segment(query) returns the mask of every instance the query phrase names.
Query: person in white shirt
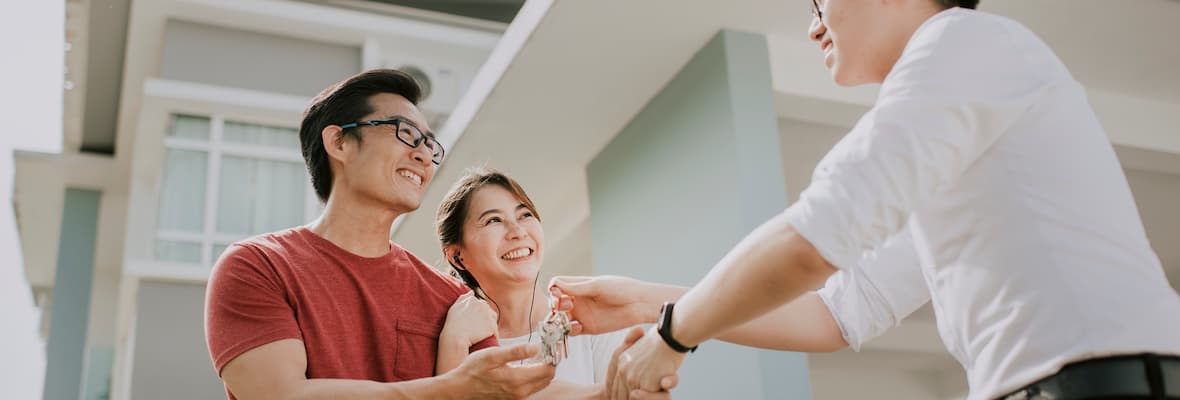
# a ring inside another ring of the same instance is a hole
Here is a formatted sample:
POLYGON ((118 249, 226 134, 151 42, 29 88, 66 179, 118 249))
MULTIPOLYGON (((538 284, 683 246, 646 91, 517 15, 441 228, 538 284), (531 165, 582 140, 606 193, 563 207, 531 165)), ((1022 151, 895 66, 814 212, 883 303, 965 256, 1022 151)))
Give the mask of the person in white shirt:
MULTIPOLYGON (((487 168, 474 168, 468 170, 451 188, 439 206, 436 227, 444 253, 454 272, 472 291, 455 303, 448 314, 439 343, 437 373, 442 374, 459 365, 468 354, 469 343, 496 334, 501 346, 540 342, 537 324, 545 319, 551 311, 547 294, 537 295, 537 283, 544 254, 544 232, 535 206, 522 187, 511 177, 487 168)), ((568 337, 566 357, 557 365, 554 382, 532 398, 602 398, 614 351, 624 344, 627 331, 618 331, 568 337)), ((667 398, 667 394, 652 393, 648 398, 667 398)), ((636 334, 629 342, 633 342, 640 336, 636 334)))
MULTIPOLYGON (((876 104, 819 164, 800 200, 744 238, 700 283, 663 309, 655 327, 622 354, 611 395, 623 399, 632 389, 671 390, 686 353, 705 341, 723 334, 739 343, 792 350, 858 346, 888 329, 928 300, 932 301, 943 342, 967 371, 971 398, 1170 398, 1180 393, 1180 297, 1167 283, 1158 258, 1149 245, 1127 183, 1111 145, 1087 101, 1084 90, 1052 51, 1027 28, 1009 19, 972 10, 978 0, 829 0, 814 2, 810 38, 820 45, 835 82, 843 86, 882 83, 876 104), (807 292, 828 281, 820 292, 807 292), (817 323, 815 328, 790 323, 817 323)), ((651 301, 676 299, 680 291, 617 278, 558 278, 553 284, 576 300, 572 312, 586 333, 614 327, 617 321, 652 320, 651 301)))

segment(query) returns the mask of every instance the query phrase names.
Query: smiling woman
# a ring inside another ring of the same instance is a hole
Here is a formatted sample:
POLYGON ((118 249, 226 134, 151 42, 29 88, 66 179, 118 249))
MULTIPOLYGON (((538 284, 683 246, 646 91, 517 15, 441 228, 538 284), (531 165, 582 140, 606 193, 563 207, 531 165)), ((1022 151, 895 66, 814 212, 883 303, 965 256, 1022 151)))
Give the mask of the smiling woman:
MULTIPOLYGON (((537 323, 544 320, 551 310, 545 296, 537 296, 537 280, 543 260, 545 239, 540 217, 533 202, 515 180, 497 171, 484 168, 469 169, 452 187, 440 205, 436 222, 437 232, 446 257, 456 275, 481 298, 492 302, 494 311, 485 306, 470 315, 448 315, 447 324, 440 339, 439 367, 444 368, 442 344, 449 341, 448 336, 464 336, 471 332, 484 332, 482 325, 472 330, 473 321, 494 321, 501 345, 541 341, 535 329, 537 323), (497 318, 482 318, 481 312, 494 312, 497 318), (462 324, 464 329, 451 327, 462 324)), ((557 366, 556 379, 579 385, 596 386, 603 384, 612 353, 622 343, 625 330, 598 335, 585 335, 569 337, 566 358, 557 366)), ((456 341, 465 344, 472 338, 456 341)), ((568 393, 554 394, 559 397, 568 393)))

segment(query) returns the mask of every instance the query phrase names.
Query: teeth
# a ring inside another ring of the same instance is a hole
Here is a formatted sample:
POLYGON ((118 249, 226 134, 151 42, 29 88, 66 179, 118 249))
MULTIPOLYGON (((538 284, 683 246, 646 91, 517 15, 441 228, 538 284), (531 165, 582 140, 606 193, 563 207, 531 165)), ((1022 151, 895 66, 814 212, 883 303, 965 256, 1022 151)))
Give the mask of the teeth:
POLYGON ((399 175, 406 177, 410 179, 415 182, 415 184, 420 186, 422 183, 422 178, 418 175, 411 172, 404 170, 399 171, 399 175))
POLYGON ((532 250, 527 248, 511 251, 500 258, 510 260, 520 258, 532 254, 532 250))

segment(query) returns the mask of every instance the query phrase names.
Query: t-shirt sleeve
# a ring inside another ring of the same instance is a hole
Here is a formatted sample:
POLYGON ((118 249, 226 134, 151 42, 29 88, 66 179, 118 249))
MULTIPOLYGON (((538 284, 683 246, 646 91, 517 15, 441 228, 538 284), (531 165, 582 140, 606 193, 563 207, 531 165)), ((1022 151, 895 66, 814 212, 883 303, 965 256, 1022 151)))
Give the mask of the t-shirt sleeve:
POLYGON ((496 347, 500 345, 496 336, 489 336, 489 337, 472 346, 469 350, 469 352, 473 352, 492 347, 496 347))
POLYGON ((205 332, 208 348, 219 377, 225 365, 240 355, 261 345, 284 339, 302 339, 300 330, 282 284, 261 251, 247 245, 233 244, 226 250, 213 269, 207 287, 205 310, 205 332))

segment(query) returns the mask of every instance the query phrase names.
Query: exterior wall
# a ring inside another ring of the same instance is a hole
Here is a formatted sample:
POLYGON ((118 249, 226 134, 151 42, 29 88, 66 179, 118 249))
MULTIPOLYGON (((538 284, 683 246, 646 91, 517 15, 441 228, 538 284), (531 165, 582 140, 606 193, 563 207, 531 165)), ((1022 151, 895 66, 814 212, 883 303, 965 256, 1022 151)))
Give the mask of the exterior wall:
POLYGON ((200 284, 173 283, 149 281, 142 281, 139 287, 135 331, 134 366, 132 370, 130 394, 132 399, 154 399, 199 400, 225 398, 225 390, 213 367, 205 345, 203 317, 205 286, 200 284))
MULTIPOLYGON (((647 280, 689 285, 698 281, 740 238, 785 207, 786 198, 765 40, 761 35, 722 31, 690 60, 672 81, 601 151, 587 167, 594 274, 619 274, 647 280)), ((803 354, 764 351, 718 342, 707 343, 684 363, 677 398, 809 398, 807 360, 803 354)))
POLYGON ((362 53, 360 47, 315 42, 293 38, 206 25, 179 20, 168 20, 165 30, 160 76, 167 79, 310 97, 329 85, 361 70, 362 53))

